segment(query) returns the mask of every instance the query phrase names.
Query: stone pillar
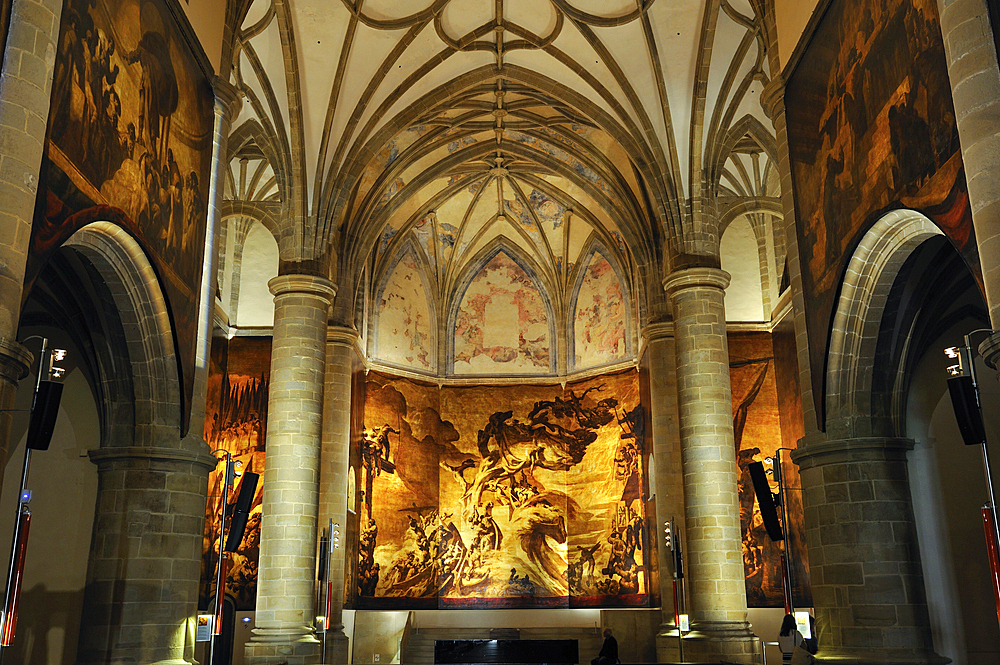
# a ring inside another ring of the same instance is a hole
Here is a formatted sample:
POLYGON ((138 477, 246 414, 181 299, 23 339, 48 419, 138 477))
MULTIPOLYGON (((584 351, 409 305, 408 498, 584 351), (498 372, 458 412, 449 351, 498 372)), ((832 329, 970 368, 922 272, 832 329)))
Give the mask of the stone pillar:
POLYGON ((732 406, 723 291, 729 284, 729 274, 716 268, 694 267, 673 272, 663 282, 673 308, 681 451, 684 479, 686 540, 685 563, 693 632, 685 640, 685 658, 703 661, 724 660, 743 663, 760 663, 762 650, 748 623, 738 495, 738 474, 732 423, 732 406))
POLYGON ((350 462, 352 411, 352 386, 355 349, 358 333, 348 327, 332 326, 327 330, 327 358, 324 403, 323 438, 320 475, 319 526, 324 529, 332 521, 340 527, 339 543, 334 544, 329 567, 330 579, 333 584, 331 611, 327 621, 325 663, 346 664, 348 660, 348 639, 344 633, 342 619, 345 572, 345 540, 348 500, 348 477, 350 462))
POLYGON ((247 665, 295 665, 319 662, 321 648, 314 631, 317 522, 324 375, 326 368, 327 324, 330 304, 336 292, 334 284, 323 277, 289 274, 273 278, 268 284, 275 301, 267 428, 267 451, 265 462, 255 633, 246 647, 247 665))
POLYGON ((98 491, 87 584, 81 621, 77 665, 95 665, 109 663, 149 663, 186 665, 189 648, 185 634, 197 607, 205 500, 205 478, 217 462, 212 455, 172 448, 111 446, 90 451, 90 457, 98 466, 98 491))
MULTIPOLYGON (((49 110, 55 51, 63 0, 14 0, 0 78, 0 409, 11 408, 19 379, 26 376, 31 356, 15 339, 19 323, 23 283, 49 110)), ((9 413, 0 413, 0 480, 7 458, 11 419, 9 413)))
POLYGON ((911 440, 886 438, 857 438, 810 443, 793 452, 792 459, 800 467, 813 596, 822 637, 818 656, 822 662, 871 663, 873 653, 878 653, 877 661, 902 665, 949 662, 934 652, 917 543, 906 463, 906 453, 914 447, 911 440))
MULTIPOLYGON (((1000 74, 986 0, 937 0, 954 106, 984 281, 987 301, 993 328, 1000 327, 1000 157, 1000 74)), ((1000 21, 1000 17, 994 16, 993 21, 1000 21)))
POLYGON ((655 486, 650 487, 656 498, 656 521, 650 524, 650 533, 658 542, 662 619, 656 639, 657 659, 660 663, 680 660, 677 632, 674 623, 673 589, 674 569, 671 558, 663 543, 663 523, 674 517, 677 531, 683 534, 684 510, 684 494, 677 407, 677 379, 675 365, 675 349, 672 324, 660 322, 647 325, 641 332, 646 344, 639 369, 648 372, 651 437, 655 475, 655 486))

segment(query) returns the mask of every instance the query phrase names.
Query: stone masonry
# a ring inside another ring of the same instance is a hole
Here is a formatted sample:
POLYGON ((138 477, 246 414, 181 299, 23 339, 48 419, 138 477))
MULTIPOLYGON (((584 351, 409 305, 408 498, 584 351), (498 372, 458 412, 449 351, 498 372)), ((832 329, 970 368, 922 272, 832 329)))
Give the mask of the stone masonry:
POLYGON ((685 657, 702 661, 725 660, 744 663, 760 663, 761 647, 748 624, 737 485, 737 467, 732 426, 732 407, 723 292, 729 282, 729 274, 716 268, 696 267, 673 272, 663 282, 673 307, 681 450, 684 478, 687 577, 693 631, 685 641, 685 657))
POLYGON ((291 274, 274 277, 268 284, 276 302, 270 376, 269 409, 260 550, 256 627, 246 650, 247 665, 302 664, 319 661, 320 644, 314 631, 316 554, 321 436, 329 308, 337 288, 323 277, 291 274))

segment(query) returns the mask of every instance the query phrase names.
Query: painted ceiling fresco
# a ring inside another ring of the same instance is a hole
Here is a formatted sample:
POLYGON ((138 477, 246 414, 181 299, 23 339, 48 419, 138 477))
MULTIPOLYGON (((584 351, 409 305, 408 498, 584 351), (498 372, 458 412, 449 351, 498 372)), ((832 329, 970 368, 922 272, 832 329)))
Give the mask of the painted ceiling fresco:
POLYGON ((581 283, 577 293, 576 309, 574 318, 575 366, 581 368, 603 365, 626 357, 628 350, 627 322, 629 321, 626 298, 619 279, 612 266, 602 254, 594 252, 586 269, 581 274, 581 283))
POLYGON ((552 355, 549 316, 546 305, 536 285, 523 268, 501 251, 496 254, 470 282, 455 316, 454 339, 454 370, 456 374, 490 374, 548 373, 552 366, 552 355))
POLYGON ((628 371, 566 386, 439 387, 371 372, 367 381, 358 487, 363 489, 357 510, 361 520, 355 608, 642 606, 649 603, 651 551, 645 527, 646 460, 637 372, 628 371))
POLYGON ((435 320, 431 310, 429 297, 423 279, 424 272, 418 265, 412 251, 408 251, 399 259, 385 286, 378 302, 378 323, 376 343, 376 356, 390 363, 421 370, 431 370, 436 368, 436 333, 435 320))

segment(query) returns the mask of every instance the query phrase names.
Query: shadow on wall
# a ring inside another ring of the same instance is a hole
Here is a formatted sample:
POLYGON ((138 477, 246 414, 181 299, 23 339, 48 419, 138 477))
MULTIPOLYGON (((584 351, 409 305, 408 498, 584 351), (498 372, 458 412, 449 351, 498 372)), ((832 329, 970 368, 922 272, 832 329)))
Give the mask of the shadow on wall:
POLYGON ((79 621, 70 620, 79 616, 82 610, 83 590, 73 591, 49 591, 40 583, 22 592, 18 620, 18 626, 13 645, 4 650, 5 660, 23 665, 50 665, 56 662, 70 664, 76 661, 79 621), (49 659, 58 657, 61 652, 62 658, 58 661, 49 659))

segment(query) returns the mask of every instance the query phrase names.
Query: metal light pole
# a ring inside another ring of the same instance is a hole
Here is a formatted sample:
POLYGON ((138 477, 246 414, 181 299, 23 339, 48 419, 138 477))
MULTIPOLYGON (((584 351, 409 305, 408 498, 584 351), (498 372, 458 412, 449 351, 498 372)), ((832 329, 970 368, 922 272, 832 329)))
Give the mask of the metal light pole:
MULTIPOLYGON (((66 351, 61 349, 48 350, 48 338, 39 337, 42 341, 39 357, 40 362, 34 390, 31 412, 31 422, 25 447, 8 571, 5 588, 4 604, 0 618, 0 663, 2 660, 5 648, 12 645, 15 633, 21 587, 23 577, 31 513, 29 506, 31 493, 27 488, 27 483, 33 446, 35 418, 39 411, 48 408, 57 408, 62 386, 52 394, 52 404, 42 404, 38 398, 44 375, 47 381, 64 376, 65 370, 53 365, 53 361, 66 359, 66 351)), ((41 447, 46 448, 48 444, 47 434, 41 447)))
POLYGON ((222 504, 216 576, 216 587, 215 608, 212 629, 210 638, 208 662, 211 665, 214 655, 216 636, 221 633, 222 616, 225 596, 224 587, 227 570, 228 556, 224 550, 229 490, 232 486, 234 477, 234 469, 230 451, 223 451, 225 455, 225 467, 221 492, 221 500, 222 504))
POLYGON ((989 502, 983 509, 984 527, 992 526, 992 533, 988 534, 987 547, 996 599, 998 620, 1000 620, 1000 563, 997 559, 997 551, 1000 546, 1000 522, 997 515, 997 505, 990 465, 987 441, 983 419, 973 352, 970 339, 972 335, 981 332, 993 333, 998 332, 990 329, 976 329, 964 336, 965 347, 951 347, 945 350, 946 356, 951 359, 958 359, 958 364, 947 368, 948 374, 952 377, 948 379, 949 390, 964 442, 968 445, 980 445, 986 482, 989 495, 989 502))

